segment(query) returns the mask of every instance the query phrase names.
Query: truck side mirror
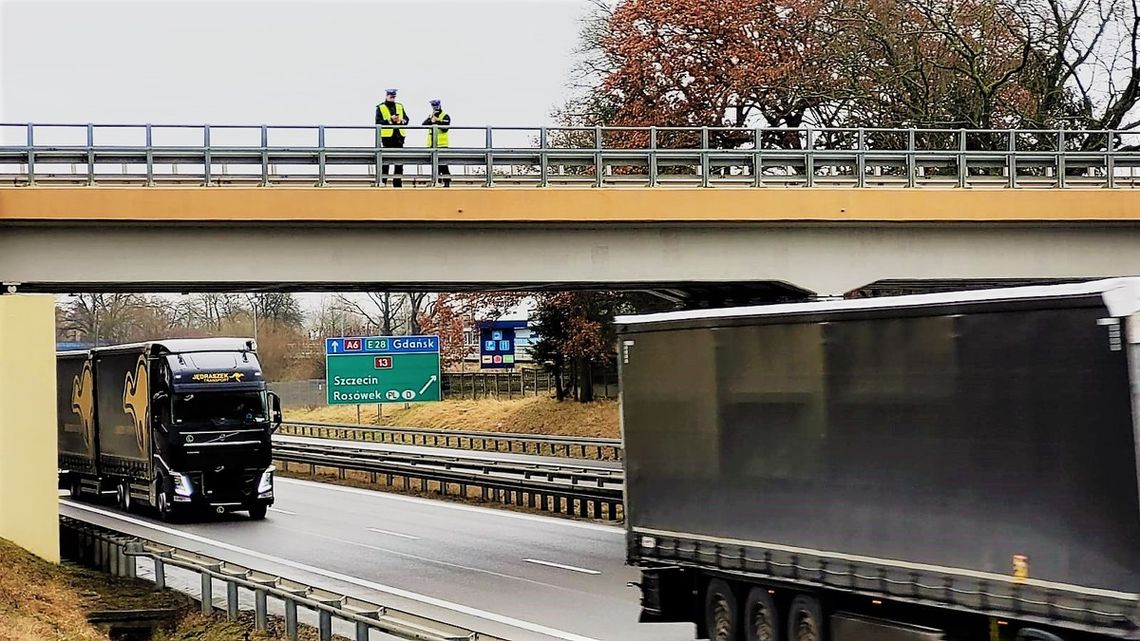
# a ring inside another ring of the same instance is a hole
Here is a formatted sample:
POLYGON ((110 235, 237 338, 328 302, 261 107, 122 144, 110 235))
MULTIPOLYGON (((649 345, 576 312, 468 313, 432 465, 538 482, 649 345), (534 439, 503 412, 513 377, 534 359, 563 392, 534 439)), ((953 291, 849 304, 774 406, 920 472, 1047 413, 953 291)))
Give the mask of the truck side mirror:
POLYGON ((280 426, 283 419, 280 398, 275 392, 268 392, 267 395, 270 403, 271 421, 271 430, 276 431, 280 426))
POLYGON ((169 401, 169 395, 163 391, 157 391, 152 395, 151 402, 152 409, 150 413, 153 427, 167 431, 167 426, 163 419, 166 418, 168 423, 171 414, 171 407, 169 401))

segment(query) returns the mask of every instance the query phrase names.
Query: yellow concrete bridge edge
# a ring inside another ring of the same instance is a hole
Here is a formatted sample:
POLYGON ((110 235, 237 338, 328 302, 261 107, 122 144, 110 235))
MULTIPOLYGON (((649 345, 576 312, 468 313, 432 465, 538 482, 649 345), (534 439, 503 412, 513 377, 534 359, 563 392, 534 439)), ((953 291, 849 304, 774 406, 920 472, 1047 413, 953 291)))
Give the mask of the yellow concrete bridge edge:
POLYGON ((49 561, 58 562, 60 557, 57 478, 56 377, 55 364, 54 299, 49 295, 1 295, 0 300, 0 538, 7 539, 49 561))
POLYGON ((1140 189, 1004 189, 786 188, 722 189, 656 188, 521 188, 403 189, 324 187, 0 187, 0 223, 23 221, 174 221, 497 222, 751 222, 810 221, 831 222, 1140 221, 1140 189))

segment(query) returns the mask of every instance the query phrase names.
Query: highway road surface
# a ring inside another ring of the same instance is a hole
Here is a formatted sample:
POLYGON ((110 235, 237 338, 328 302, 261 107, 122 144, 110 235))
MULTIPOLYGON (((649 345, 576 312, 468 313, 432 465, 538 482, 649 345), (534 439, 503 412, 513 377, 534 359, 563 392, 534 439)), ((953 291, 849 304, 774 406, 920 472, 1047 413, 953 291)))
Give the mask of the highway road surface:
POLYGON ((110 507, 61 499, 61 514, 349 594, 363 599, 511 639, 585 641, 679 641, 692 639, 691 624, 638 624, 637 590, 625 584, 638 579, 637 571, 624 566, 624 534, 621 528, 291 479, 276 479, 277 501, 266 520, 257 523, 240 514, 202 523, 164 525, 147 513, 126 515, 110 507))

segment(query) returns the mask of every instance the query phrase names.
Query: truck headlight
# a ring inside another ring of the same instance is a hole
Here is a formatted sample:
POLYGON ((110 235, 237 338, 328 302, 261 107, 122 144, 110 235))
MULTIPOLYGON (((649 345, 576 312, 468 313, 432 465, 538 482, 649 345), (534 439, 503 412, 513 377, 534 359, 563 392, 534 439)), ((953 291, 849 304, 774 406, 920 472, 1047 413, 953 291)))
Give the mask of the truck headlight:
POLYGON ((257 493, 262 494, 270 492, 273 490, 273 474, 275 470, 275 466, 271 466, 266 470, 264 471, 260 478, 257 493))
POLYGON ((175 494, 186 497, 193 495, 193 487, 188 476, 182 473, 172 472, 171 477, 173 482, 173 486, 175 494))

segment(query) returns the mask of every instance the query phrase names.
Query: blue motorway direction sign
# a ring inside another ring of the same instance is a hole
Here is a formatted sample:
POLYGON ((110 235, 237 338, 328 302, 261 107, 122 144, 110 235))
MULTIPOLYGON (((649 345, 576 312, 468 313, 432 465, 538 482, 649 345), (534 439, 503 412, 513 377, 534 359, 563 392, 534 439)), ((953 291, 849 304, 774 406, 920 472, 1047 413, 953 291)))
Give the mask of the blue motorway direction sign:
POLYGON ((440 340, 438 336, 327 337, 325 342, 327 389, 327 401, 329 405, 393 402, 441 401, 440 340))

